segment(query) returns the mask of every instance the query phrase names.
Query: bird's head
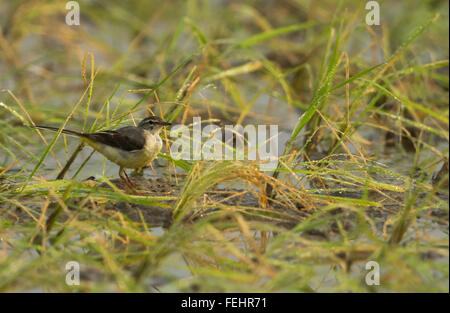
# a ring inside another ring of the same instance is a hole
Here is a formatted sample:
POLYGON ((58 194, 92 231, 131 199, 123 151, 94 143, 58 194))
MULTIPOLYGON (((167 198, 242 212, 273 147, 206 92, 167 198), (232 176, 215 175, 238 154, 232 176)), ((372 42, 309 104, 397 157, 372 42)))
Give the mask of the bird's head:
POLYGON ((154 133, 158 132, 165 126, 169 126, 172 124, 162 120, 160 117, 156 116, 151 116, 143 119, 137 126, 146 130, 154 133))

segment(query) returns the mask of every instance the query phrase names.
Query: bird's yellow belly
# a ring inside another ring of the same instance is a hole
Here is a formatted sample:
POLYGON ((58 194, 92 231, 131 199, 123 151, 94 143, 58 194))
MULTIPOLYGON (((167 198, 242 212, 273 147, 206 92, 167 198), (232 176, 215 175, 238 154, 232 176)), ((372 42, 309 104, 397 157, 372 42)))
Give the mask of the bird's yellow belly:
POLYGON ((141 168, 149 164, 157 155, 161 149, 162 145, 162 140, 158 137, 147 141, 147 144, 140 150, 126 151, 122 150, 106 145, 87 141, 89 145, 102 154, 108 159, 112 162, 117 164, 121 167, 126 168, 141 168))

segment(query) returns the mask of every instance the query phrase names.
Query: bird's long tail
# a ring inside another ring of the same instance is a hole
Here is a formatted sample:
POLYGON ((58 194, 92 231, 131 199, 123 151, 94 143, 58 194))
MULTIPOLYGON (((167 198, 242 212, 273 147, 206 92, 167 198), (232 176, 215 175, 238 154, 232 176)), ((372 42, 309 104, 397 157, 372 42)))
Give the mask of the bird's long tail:
MULTIPOLYGON (((87 136, 83 133, 82 133, 67 129, 63 129, 62 132, 63 133, 74 136, 79 137, 85 137, 87 136)), ((59 131, 59 128, 57 127, 46 126, 40 125, 36 125, 34 126, 30 126, 33 128, 44 129, 54 131, 59 131)))

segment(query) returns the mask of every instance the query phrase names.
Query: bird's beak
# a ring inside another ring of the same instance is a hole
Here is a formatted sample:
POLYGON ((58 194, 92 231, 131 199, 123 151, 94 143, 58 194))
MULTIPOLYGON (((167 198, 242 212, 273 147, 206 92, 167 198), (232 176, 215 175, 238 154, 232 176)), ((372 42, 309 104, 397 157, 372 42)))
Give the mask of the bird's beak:
POLYGON ((161 121, 161 125, 164 126, 169 126, 173 124, 168 122, 163 121, 162 123, 161 121))

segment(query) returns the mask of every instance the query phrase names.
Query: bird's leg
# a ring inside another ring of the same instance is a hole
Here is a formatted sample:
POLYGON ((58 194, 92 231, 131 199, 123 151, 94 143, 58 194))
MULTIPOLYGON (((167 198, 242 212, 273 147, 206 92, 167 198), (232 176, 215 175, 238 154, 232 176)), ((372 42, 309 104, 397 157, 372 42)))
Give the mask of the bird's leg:
POLYGON ((123 169, 124 168, 120 167, 119 172, 119 176, 122 181, 122 182, 126 184, 127 183, 125 178, 122 176, 123 169))
POLYGON ((129 186, 132 186, 133 188, 136 187, 136 183, 135 185, 130 179, 125 170, 123 170, 124 173, 128 182, 129 186))
POLYGON ((152 165, 152 162, 150 162, 149 165, 152 171, 153 176, 153 180, 156 181, 157 180, 156 175, 156 173, 152 165))
POLYGON ((119 176, 124 184, 125 184, 130 188, 133 190, 134 190, 135 185, 130 181, 124 169, 124 168, 121 167, 119 171, 119 176), (126 177, 126 178, 121 174, 125 173, 126 177))

